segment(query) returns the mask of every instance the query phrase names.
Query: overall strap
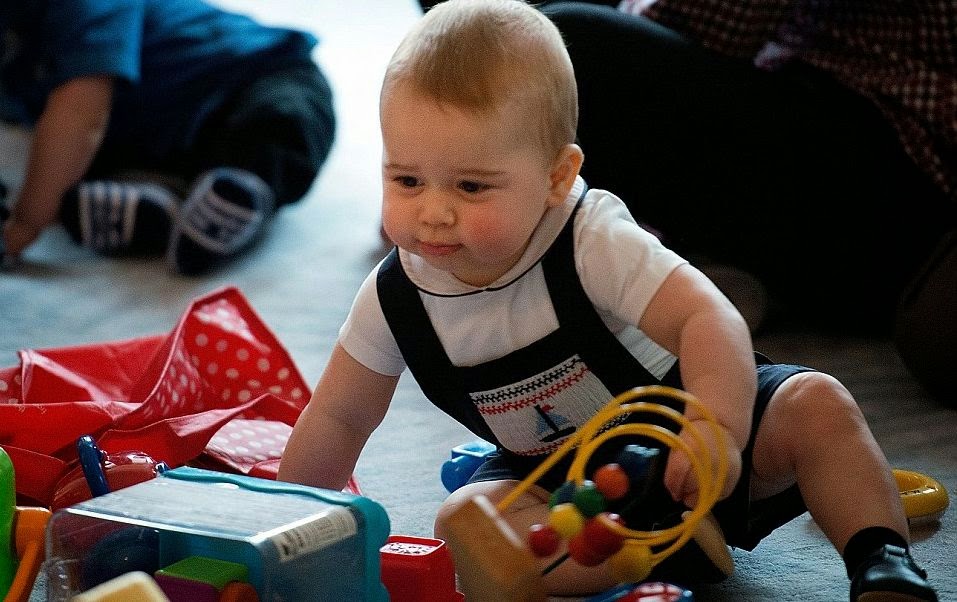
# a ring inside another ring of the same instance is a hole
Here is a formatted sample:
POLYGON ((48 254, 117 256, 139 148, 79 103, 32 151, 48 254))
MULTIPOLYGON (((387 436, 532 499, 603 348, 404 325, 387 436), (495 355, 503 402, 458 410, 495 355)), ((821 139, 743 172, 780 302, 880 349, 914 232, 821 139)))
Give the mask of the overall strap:
POLYGON ((406 363, 426 397, 441 410, 469 428, 478 436, 497 445, 498 441, 479 414, 474 404, 470 400, 458 368, 453 365, 442 345, 427 314, 417 289, 405 273, 398 255, 398 249, 394 248, 383 262, 377 275, 377 290, 380 306, 406 363))
POLYGON ((575 266, 575 252, 574 229, 575 219, 587 189, 579 199, 573 212, 556 240, 543 258, 542 265, 547 287, 560 327, 573 331, 578 343, 578 351, 584 361, 614 396, 636 386, 660 383, 625 347, 606 326, 583 288, 575 266))

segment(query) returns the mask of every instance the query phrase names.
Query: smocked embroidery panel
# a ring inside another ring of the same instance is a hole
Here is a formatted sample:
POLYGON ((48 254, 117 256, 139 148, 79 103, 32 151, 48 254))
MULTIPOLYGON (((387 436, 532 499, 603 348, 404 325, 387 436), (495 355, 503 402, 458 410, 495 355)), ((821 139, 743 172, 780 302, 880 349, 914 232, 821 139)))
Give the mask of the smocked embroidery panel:
POLYGON ((506 386, 469 394, 479 412, 503 446, 516 454, 531 456, 551 453, 610 400, 613 396, 577 354, 556 366, 527 379, 506 386))

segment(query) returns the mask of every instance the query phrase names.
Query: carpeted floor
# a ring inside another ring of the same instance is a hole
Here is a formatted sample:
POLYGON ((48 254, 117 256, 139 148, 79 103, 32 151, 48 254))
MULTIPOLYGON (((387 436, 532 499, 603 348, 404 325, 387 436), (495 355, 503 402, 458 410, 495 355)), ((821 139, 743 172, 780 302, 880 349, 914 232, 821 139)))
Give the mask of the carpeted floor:
MULTIPOLYGON (((257 251, 227 270, 200 279, 170 276, 161 260, 118 260, 99 257, 73 246, 62 230, 53 229, 25 256, 25 264, 17 271, 0 274, 0 365, 13 365, 17 349, 51 347, 125 338, 169 330, 192 298, 228 283, 238 286, 287 348, 310 384, 318 379, 357 286, 383 252, 378 234, 379 160, 377 93, 383 67, 398 39, 419 13, 413 0, 377 0, 373 3, 326 0, 222 0, 224 5, 246 11, 272 22, 295 25, 316 31, 323 40, 317 56, 331 78, 336 94, 340 123, 339 136, 329 163, 305 202, 281 211, 269 236, 257 251)), ((791 327, 759 334, 756 346, 778 360, 800 362, 831 372, 843 380, 857 397, 894 466, 926 472, 957 492, 957 412, 945 409, 928 398, 909 377, 888 341, 805 331, 791 327)), ((423 400, 413 380, 404 377, 391 410, 361 457, 356 475, 366 495, 380 502, 389 513, 394 533, 430 536, 433 515, 444 494, 438 471, 452 447, 473 437, 423 400)), ((697 600, 846 600, 847 582, 841 561, 806 514, 768 537, 753 553, 735 553, 736 574, 722 585, 695 590, 697 600)), ((957 600, 957 519, 952 508, 940 521, 914 529, 915 554, 930 573, 942 600, 957 600)), ((7 130, 0 138, 0 177, 16 183, 18 162, 24 155, 24 133, 7 130)))

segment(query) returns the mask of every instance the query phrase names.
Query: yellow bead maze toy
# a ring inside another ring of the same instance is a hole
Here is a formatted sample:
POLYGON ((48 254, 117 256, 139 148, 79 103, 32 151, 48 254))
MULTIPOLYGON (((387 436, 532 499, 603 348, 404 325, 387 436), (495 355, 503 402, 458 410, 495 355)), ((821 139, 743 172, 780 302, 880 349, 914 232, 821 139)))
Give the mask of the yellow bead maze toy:
POLYGON ((546 599, 541 577, 567 558, 589 567, 608 560, 616 578, 622 582, 638 582, 647 577, 651 570, 694 538, 721 572, 730 575, 734 566, 722 536, 711 521, 710 512, 719 497, 728 472, 723 429, 717 424, 712 413, 690 394, 663 385, 635 388, 615 397, 495 506, 484 496, 473 497, 448 519, 446 539, 454 556, 462 590, 470 602, 534 601, 546 599), (584 470, 593 453, 607 440, 621 436, 637 436, 651 439, 686 455, 700 487, 696 506, 681 515, 681 522, 668 528, 643 531, 627 527, 618 515, 605 510, 606 502, 634 496, 643 472, 616 462, 600 466, 588 480, 584 470), (533 525, 527 538, 520 538, 500 515, 574 448, 575 454, 567 474, 567 482, 552 495, 548 525, 533 525), (702 422, 692 423, 680 412, 654 399, 672 399, 701 416, 713 436, 713 449, 697 426, 702 422), (631 413, 662 416, 680 427, 674 432, 656 424, 625 421, 631 413), (542 571, 537 557, 549 557, 557 552, 562 538, 567 540, 567 553, 542 571), (687 432, 694 446, 677 436, 676 432, 687 432))

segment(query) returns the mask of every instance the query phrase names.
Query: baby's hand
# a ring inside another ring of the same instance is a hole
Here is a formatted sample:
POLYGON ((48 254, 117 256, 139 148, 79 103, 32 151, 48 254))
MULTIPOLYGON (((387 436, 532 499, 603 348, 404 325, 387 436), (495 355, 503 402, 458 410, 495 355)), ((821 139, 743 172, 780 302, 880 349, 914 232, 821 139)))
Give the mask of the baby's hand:
MULTIPOLYGON (((696 474, 686 454, 677 448, 672 448, 665 471, 664 480, 665 486, 673 498, 691 508, 698 502, 699 484, 696 474)), ((728 496, 740 477, 742 464, 741 451, 728 431, 721 426, 724 436, 724 450, 728 458, 728 474, 722 487, 719 500, 728 496)), ((717 447, 718 443, 710 425, 706 421, 699 419, 690 421, 701 434, 706 443, 712 451, 713 472, 717 472, 718 462, 717 447)), ((679 437, 694 450, 699 449, 699 444, 687 429, 683 429, 679 437)))
POLYGON ((2 222, 2 241, 0 241, 0 259, 5 268, 15 266, 22 251, 34 241, 39 236, 39 230, 28 223, 13 217, 2 222))

